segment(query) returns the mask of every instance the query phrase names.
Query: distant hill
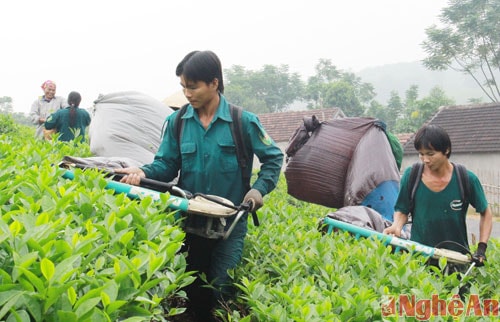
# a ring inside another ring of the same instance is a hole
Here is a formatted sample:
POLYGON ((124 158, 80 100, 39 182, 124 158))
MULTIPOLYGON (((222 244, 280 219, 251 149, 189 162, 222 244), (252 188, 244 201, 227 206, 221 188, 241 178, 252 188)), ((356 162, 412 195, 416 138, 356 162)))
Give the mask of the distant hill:
POLYGON ((419 62, 413 62, 409 63, 400 63, 367 68, 356 73, 364 82, 371 83, 374 87, 377 94, 376 100, 385 106, 390 96, 390 92, 394 90, 398 92, 401 98, 404 99, 406 90, 412 85, 417 85, 419 89, 419 98, 425 97, 433 87, 438 86, 445 92, 447 96, 455 100, 455 104, 467 104, 469 98, 481 98, 484 103, 490 102, 470 76, 454 71, 431 71, 427 69, 419 62))

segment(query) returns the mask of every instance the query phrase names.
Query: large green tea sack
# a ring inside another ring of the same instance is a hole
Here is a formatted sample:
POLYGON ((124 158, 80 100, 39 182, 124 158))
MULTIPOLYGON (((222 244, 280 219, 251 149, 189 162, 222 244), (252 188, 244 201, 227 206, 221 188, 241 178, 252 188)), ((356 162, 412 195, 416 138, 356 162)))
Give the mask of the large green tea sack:
POLYGON ((382 199, 386 197, 389 205, 384 201, 384 209, 390 209, 395 201, 399 182, 399 173, 394 155, 384 129, 383 123, 376 119, 358 117, 335 119, 324 122, 314 121, 315 117, 311 119, 305 119, 304 124, 299 127, 290 139, 286 152, 287 158, 285 173, 289 194, 301 200, 335 208, 340 208, 346 206, 363 204, 364 200, 382 183, 391 182, 392 189, 387 189, 385 184, 382 194, 391 194, 387 196, 378 194, 372 195, 382 199))
POLYGON ((158 100, 145 94, 134 91, 123 91, 100 96, 95 102, 92 111, 92 119, 89 129, 90 150, 95 156, 102 157, 125 158, 134 160, 141 165, 152 162, 161 142, 162 128, 166 117, 174 111, 158 100))

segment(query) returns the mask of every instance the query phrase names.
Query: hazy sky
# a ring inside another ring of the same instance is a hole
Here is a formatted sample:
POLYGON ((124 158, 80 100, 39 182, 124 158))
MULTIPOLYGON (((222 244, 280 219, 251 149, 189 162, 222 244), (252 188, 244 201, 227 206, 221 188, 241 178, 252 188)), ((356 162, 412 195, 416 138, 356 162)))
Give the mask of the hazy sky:
POLYGON ((420 45, 425 38, 425 28, 439 23, 438 15, 448 4, 448 0, 250 0, 203 1, 199 0, 89 0, 83 1, 61 0, 1 0, 0 5, 0 95, 13 97, 15 112, 28 112, 32 102, 43 93, 39 85, 49 78, 57 83, 57 95, 66 96, 71 91, 79 91, 83 98, 81 107, 89 107, 100 92, 106 94, 117 91, 136 90, 161 100, 180 89, 179 81, 175 74, 176 64, 191 50, 212 50, 218 55, 224 68, 239 65, 256 71, 266 64, 278 65, 287 64, 292 72, 297 72, 306 78, 314 73, 314 67, 321 58, 331 59, 332 63, 340 69, 356 72, 364 68, 394 63, 416 61, 426 57, 420 45))

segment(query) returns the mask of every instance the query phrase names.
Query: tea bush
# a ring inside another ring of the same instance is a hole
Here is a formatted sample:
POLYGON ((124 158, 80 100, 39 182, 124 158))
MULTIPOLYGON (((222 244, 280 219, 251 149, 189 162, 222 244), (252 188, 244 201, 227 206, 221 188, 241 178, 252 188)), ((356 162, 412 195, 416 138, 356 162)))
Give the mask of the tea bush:
MULTIPOLYGON (((318 222, 329 213, 336 210, 296 200, 286 193, 286 182, 282 176, 276 190, 266 197, 265 206, 260 213, 261 226, 255 227, 250 224, 244 252, 244 263, 233 272, 240 290, 238 301, 241 309, 235 309, 231 312, 220 312, 225 321, 372 321, 425 320, 497 321, 499 312, 483 307, 479 310, 471 310, 477 300, 491 300, 498 310, 499 293, 500 265, 497 260, 499 249, 498 239, 491 239, 487 254, 489 259, 484 267, 474 268, 468 276, 457 273, 446 275, 439 269, 426 266, 426 257, 395 251, 376 240, 356 238, 346 233, 323 234, 318 227, 318 222), (427 299, 438 298, 451 305, 456 303, 465 305, 464 310, 446 311, 427 316, 433 310, 416 309, 412 312, 408 310, 390 315, 381 312, 386 300, 413 295, 424 304, 427 299), (461 285, 467 283, 471 286, 463 299, 457 298, 461 285), (482 316, 489 313, 489 317, 482 316)), ((444 267, 446 261, 441 259, 440 266, 444 267)))
POLYGON ((106 182, 98 171, 75 171, 75 179, 71 181, 61 178, 64 171, 56 166, 65 154, 84 157, 90 155, 88 145, 59 142, 36 141, 32 130, 26 129, 24 135, 8 134, 0 135, 0 246, 0 321, 144 321, 161 321, 182 312, 183 308, 169 307, 168 299, 185 296, 180 289, 193 281, 192 273, 186 271, 185 257, 178 252, 184 239, 184 233, 175 224, 173 213, 166 209, 167 197, 160 203, 154 203, 150 197, 137 201, 104 189, 106 182))
MULTIPOLYGON (((185 234, 177 227, 173 214, 166 207, 166 195, 161 202, 153 202, 149 197, 137 201, 105 189, 106 182, 101 174, 95 171, 75 171, 75 180, 62 179, 63 170, 55 166, 66 155, 85 157, 91 155, 87 144, 71 144, 60 142, 45 142, 33 140, 33 128, 20 127, 11 132, 0 135, 0 321, 168 321, 184 310, 176 300, 186 295, 180 289, 193 281, 192 272, 187 272, 184 255, 179 252, 185 234)), ((285 179, 282 175, 276 190, 265 198, 265 205, 259 212, 261 226, 255 228, 250 220, 243 261, 232 273, 239 294, 233 303, 227 303, 217 312, 222 321, 396 321, 416 320, 457 321, 498 320, 498 310, 489 317, 480 317, 488 311, 482 306, 478 308, 474 299, 499 301, 500 265, 497 260, 499 252, 498 240, 491 240, 488 249, 488 261, 484 267, 474 268, 466 278, 457 273, 446 275, 439 269, 426 267, 424 257, 393 251, 376 240, 355 238, 346 233, 323 234, 317 225, 332 209, 300 201, 288 195, 285 179), (428 317, 425 302, 413 309, 400 302, 395 308, 405 307, 403 313, 388 314, 390 300, 411 299, 412 295, 418 300, 437 298, 446 302, 445 312, 437 311, 428 317), (456 297, 462 284, 470 284, 462 300, 456 297), (460 314, 460 303, 465 306, 460 314)))
POLYGON ((19 127, 15 122, 12 116, 9 114, 0 113, 0 134, 13 133, 17 132, 19 129, 19 127))

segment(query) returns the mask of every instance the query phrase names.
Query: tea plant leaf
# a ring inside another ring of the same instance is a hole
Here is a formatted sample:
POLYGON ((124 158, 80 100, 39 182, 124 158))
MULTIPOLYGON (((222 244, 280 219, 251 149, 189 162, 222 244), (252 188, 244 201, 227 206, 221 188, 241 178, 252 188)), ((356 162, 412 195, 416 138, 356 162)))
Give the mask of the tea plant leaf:
POLYGON ((46 280, 49 281, 51 280, 53 276, 55 271, 55 267, 53 262, 46 258, 43 258, 41 261, 40 265, 41 271, 46 280))
POLYGON ((60 284, 66 283, 68 279, 72 276, 77 269, 76 267, 81 258, 81 255, 77 254, 70 257, 66 258, 57 264, 54 271, 52 280, 53 282, 62 283, 60 284))
POLYGON ((112 301, 108 306, 105 307, 105 312, 109 315, 111 315, 129 302, 122 300, 112 301))
POLYGON ((164 256, 160 256, 158 257, 152 252, 150 252, 149 255, 148 267, 147 272, 147 278, 149 279, 162 267, 165 262, 165 260, 164 256))
POLYGON ((68 299, 71 305, 74 305, 76 301, 77 298, 77 294, 73 286, 70 286, 67 291, 67 293, 68 299))
MULTIPOLYGON (((100 295, 103 290, 104 287, 101 286, 90 290, 85 294, 78 299, 74 306, 75 309, 77 309, 82 305, 92 299, 98 299, 97 303, 98 302, 100 301, 100 295)), ((82 309, 86 312, 88 311, 84 309, 82 309)))
POLYGON ((17 311, 11 310, 10 315, 7 319, 6 322, 23 321, 29 321, 30 319, 30 317, 28 313, 24 310, 15 310, 17 311))
POLYGON ((95 260, 96 256, 104 254, 106 254, 105 250, 107 249, 109 245, 107 244, 103 244, 96 247, 90 252, 83 257, 82 264, 81 262, 82 267, 85 267, 90 264, 90 263, 95 261, 95 268, 97 269, 101 269, 106 261, 106 259, 102 256, 95 260))
POLYGON ((41 278, 29 270, 23 267, 18 267, 18 268, 26 278, 24 281, 22 276, 19 277, 18 281, 21 285, 25 286, 25 289, 29 291, 34 291, 33 287, 36 288, 37 292, 42 293, 46 292, 45 291, 46 287, 44 283, 41 278))
POLYGON ((101 298, 99 297, 92 297, 94 298, 89 298, 84 301, 80 302, 77 307, 75 313, 77 315, 78 319, 80 319, 85 315, 91 311, 101 300, 101 298))
POLYGON ((21 231, 23 228, 22 224, 18 221, 13 221, 9 226, 10 232, 11 232, 13 236, 17 236, 21 231))
POLYGON ((119 239, 119 241, 122 245, 126 247, 129 243, 134 237, 134 231, 127 231, 129 232, 125 232, 119 239))
POLYGON ((104 292, 101 292, 101 301, 105 309, 108 305, 109 305, 111 301, 109 295, 104 292))
POLYGON ((24 293, 23 291, 10 291, 7 297, 5 297, 4 301, 0 301, 0 308, 1 306, 0 313, 0 319, 1 319, 12 309, 21 304, 22 303, 18 303, 20 299, 24 293))
POLYGON ((122 321, 124 322, 144 322, 144 318, 142 317, 130 317, 132 318, 128 318, 124 320, 122 321))
POLYGON ((53 285, 47 288, 47 292, 45 300, 43 307, 43 313, 46 314, 52 307, 56 302, 60 301, 61 297, 62 294, 66 293, 69 288, 74 284, 77 284, 74 282, 70 283, 68 283, 61 285, 53 285))
POLYGON ((34 251, 38 252, 41 257, 45 257, 46 252, 45 251, 35 239, 31 238, 27 241, 26 245, 32 250, 36 250, 34 251))
POLYGON ((57 315, 60 321, 71 322, 78 322, 78 315, 71 311, 66 311, 58 310, 57 313, 57 315))

